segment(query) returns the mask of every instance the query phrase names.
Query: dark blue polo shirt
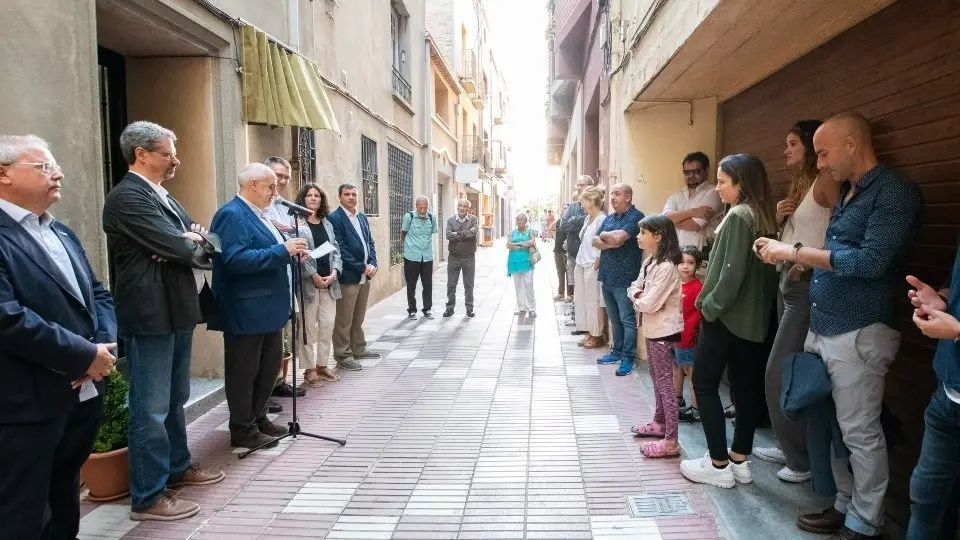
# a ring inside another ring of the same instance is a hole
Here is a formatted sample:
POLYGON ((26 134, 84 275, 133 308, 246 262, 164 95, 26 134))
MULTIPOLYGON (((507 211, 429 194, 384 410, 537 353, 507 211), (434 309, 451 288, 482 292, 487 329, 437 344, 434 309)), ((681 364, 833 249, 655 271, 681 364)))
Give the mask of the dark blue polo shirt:
POLYGON ((603 232, 622 230, 626 232, 629 237, 621 247, 602 250, 600 257, 600 266, 597 279, 605 286, 612 287, 627 287, 638 277, 642 254, 635 237, 639 234, 638 222, 644 218, 644 214, 632 205, 628 210, 620 214, 612 213, 605 218, 598 230, 598 235, 603 232))

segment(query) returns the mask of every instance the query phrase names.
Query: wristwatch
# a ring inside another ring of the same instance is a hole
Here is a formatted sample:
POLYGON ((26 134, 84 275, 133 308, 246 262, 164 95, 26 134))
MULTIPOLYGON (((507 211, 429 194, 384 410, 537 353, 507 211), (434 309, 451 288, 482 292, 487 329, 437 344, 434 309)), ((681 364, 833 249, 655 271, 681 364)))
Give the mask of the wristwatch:
POLYGON ((797 263, 797 258, 799 249, 803 247, 802 243, 798 242, 793 246, 793 248, 791 253, 791 257, 790 262, 797 263))

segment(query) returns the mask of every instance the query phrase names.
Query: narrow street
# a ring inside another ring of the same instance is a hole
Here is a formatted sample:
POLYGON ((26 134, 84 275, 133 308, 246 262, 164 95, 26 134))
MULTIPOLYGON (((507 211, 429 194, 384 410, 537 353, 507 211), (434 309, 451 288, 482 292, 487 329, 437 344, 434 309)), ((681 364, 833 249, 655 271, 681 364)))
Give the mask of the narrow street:
MULTIPOLYGON (((303 430, 348 439, 346 447, 309 438, 285 439, 279 447, 239 460, 230 447, 225 402, 188 426, 195 462, 224 468, 228 478, 219 485, 182 489, 182 497, 202 502, 201 514, 185 521, 136 523, 128 520, 129 499, 98 506, 84 503, 81 539, 131 538, 198 539, 221 538, 435 539, 508 538, 605 539, 707 539, 719 537, 711 504, 703 489, 681 478, 677 460, 643 460, 629 428, 652 413, 645 363, 633 377, 615 378, 613 367, 596 365, 600 351, 583 351, 563 323, 562 306, 551 302, 555 280, 548 244, 536 275, 538 318, 517 320, 512 282, 505 276, 502 246, 478 252, 476 319, 465 318, 462 303, 453 318, 442 319, 446 270, 438 270, 434 290, 436 320, 406 321, 404 290, 370 308, 366 335, 383 359, 309 394, 297 402, 303 430), (630 497, 672 494, 658 501, 636 500, 632 511, 630 497), (678 517, 635 517, 656 515, 657 510, 687 513, 678 517)), ((290 400, 286 399, 279 423, 289 421, 290 400)))

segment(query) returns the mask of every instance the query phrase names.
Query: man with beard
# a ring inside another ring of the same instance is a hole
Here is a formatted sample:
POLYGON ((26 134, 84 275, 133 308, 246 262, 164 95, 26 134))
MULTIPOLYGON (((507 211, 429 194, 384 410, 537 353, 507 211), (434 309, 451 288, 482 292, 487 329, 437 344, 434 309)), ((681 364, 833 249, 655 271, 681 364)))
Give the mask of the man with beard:
POLYGON ((715 225, 722 210, 722 203, 712 183, 706 181, 709 177, 709 158, 702 152, 694 152, 686 156, 682 163, 682 170, 687 188, 674 193, 668 198, 663 211, 675 223, 680 246, 692 245, 699 249, 703 249, 708 234, 715 225))
POLYGON ((190 462, 183 408, 190 395, 190 362, 194 329, 201 318, 199 293, 205 281, 203 270, 212 268, 211 258, 215 250, 205 231, 167 191, 161 184, 172 179, 179 164, 175 147, 176 137, 172 131, 151 122, 139 121, 128 125, 120 136, 120 148, 130 170, 107 197, 103 211, 103 226, 116 275, 113 286, 119 330, 129 367, 129 459, 131 502, 131 519, 168 521, 188 518, 199 512, 199 503, 178 498, 169 488, 191 485, 206 485, 223 481, 223 471, 204 470, 190 462))

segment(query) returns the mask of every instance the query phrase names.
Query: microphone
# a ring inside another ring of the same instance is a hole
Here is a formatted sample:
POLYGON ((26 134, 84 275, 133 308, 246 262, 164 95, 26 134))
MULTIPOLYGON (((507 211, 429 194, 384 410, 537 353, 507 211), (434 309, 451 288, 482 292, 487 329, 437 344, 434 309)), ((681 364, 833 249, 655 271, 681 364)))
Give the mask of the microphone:
POLYGON ((304 217, 308 217, 314 214, 313 211, 305 207, 298 205, 287 200, 279 197, 278 203, 284 206, 288 209, 288 215, 298 215, 304 217))

